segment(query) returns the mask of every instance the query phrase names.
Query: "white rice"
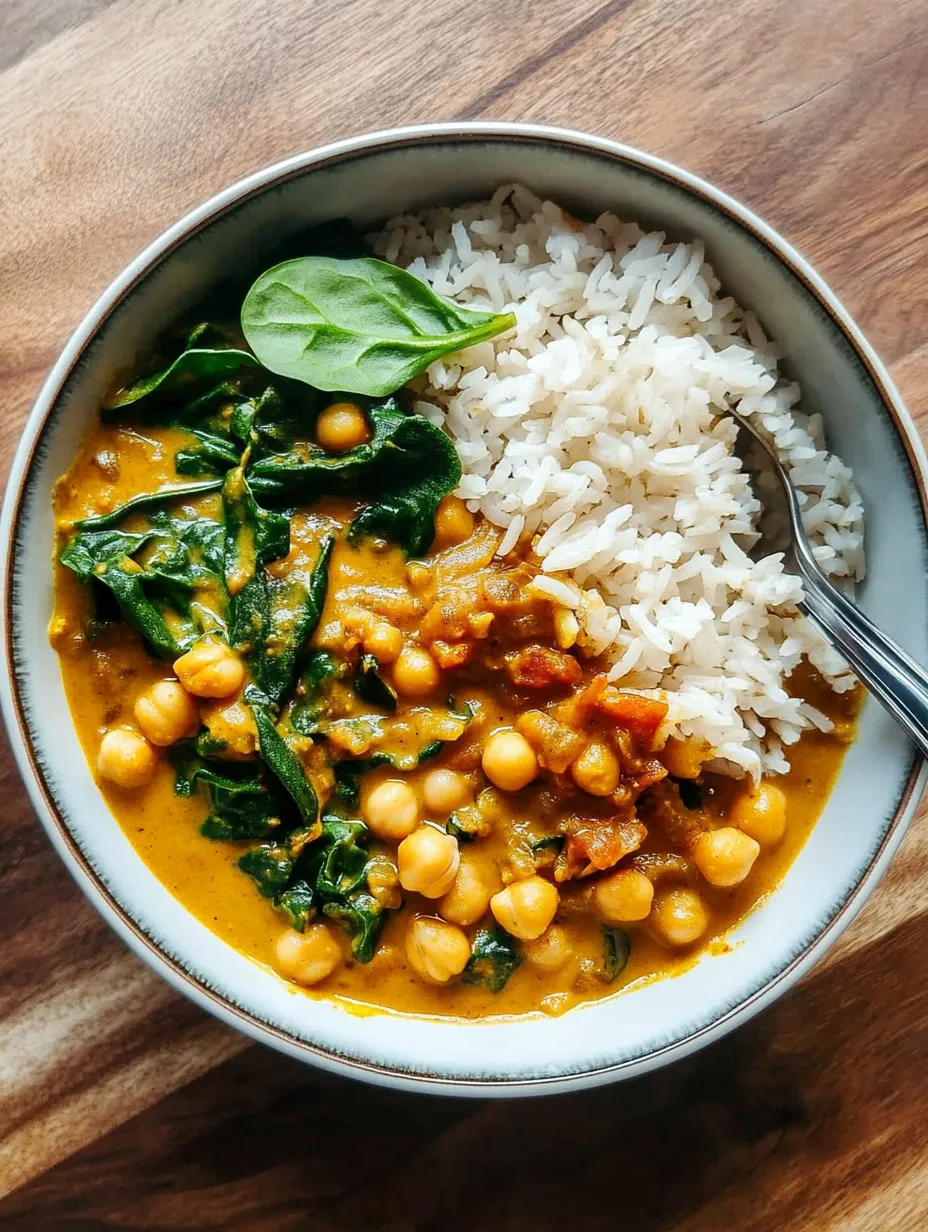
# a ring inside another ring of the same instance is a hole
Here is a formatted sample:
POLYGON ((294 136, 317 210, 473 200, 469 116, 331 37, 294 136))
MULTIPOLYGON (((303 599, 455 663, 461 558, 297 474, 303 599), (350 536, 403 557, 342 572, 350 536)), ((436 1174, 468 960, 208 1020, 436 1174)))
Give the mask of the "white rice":
POLYGON ((824 449, 820 418, 799 412, 800 388, 779 377, 775 350, 755 318, 722 294, 699 241, 672 244, 610 214, 582 226, 522 186, 506 186, 487 203, 396 219, 375 240, 376 250, 462 304, 516 313, 517 327, 502 336, 432 364, 418 410, 446 427, 456 441, 465 472, 458 495, 504 530, 503 554, 527 531, 534 535, 553 598, 574 608, 582 625, 581 649, 611 661, 611 677, 626 689, 665 691, 677 732, 700 738, 714 747, 717 768, 754 775, 788 770, 786 750, 807 727, 829 728, 827 717, 786 691, 787 677, 806 655, 838 692, 852 687, 855 678, 795 610, 802 588, 776 555, 755 563, 747 557, 759 505, 733 452, 734 422, 717 416, 730 405, 756 417, 772 437, 800 492, 806 526, 821 564, 833 577, 855 581, 863 576, 863 509, 849 469, 824 449))

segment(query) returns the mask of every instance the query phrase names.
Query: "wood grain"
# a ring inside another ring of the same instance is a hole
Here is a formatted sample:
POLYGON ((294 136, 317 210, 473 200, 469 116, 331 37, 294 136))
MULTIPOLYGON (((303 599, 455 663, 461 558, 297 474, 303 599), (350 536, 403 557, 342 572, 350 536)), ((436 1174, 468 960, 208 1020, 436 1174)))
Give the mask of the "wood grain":
MULTIPOLYGON (((4 1229, 400 1229, 545 1228, 781 1232, 928 1227, 928 1001, 924 990, 928 939, 928 839, 924 822, 915 824, 880 889, 828 961, 764 1017, 696 1059, 628 1086, 538 1102, 475 1104, 398 1095, 327 1078, 244 1041, 181 1000, 118 943, 71 884, 35 820, 6 749, 0 753, 0 929, 0 1186, 11 1193, 0 1209, 4 1229)), ((177 0, 9 0, 0 10, 0 399, 0 474, 6 474, 22 421, 46 370, 85 309, 127 261, 186 208, 251 169, 327 139, 392 124, 468 116, 538 120, 601 131, 681 162, 751 203, 816 263, 889 363, 911 410, 928 426, 928 0, 806 0, 802 5, 755 0, 511 0, 440 0, 413 6, 394 0, 184 4, 177 0)))

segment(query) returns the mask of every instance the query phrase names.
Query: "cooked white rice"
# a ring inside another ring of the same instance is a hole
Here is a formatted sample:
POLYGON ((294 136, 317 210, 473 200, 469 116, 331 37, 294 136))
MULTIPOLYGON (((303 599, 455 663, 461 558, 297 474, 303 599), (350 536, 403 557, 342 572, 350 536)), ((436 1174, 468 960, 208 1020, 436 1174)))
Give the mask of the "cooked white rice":
POLYGON ((506 186, 487 203, 396 219, 375 239, 376 250, 460 303, 516 313, 516 329, 430 366, 421 412, 446 426, 456 441, 465 472, 458 494, 505 531, 501 553, 530 531, 550 579, 542 584, 555 599, 574 608, 582 625, 581 646, 588 654, 607 654, 611 677, 625 688, 665 691, 678 732, 703 739, 715 749, 718 767, 736 773, 780 772, 789 768, 785 749, 810 725, 828 728, 828 719, 785 690, 786 679, 805 654, 838 692, 855 683, 844 663, 821 641, 794 607, 802 589, 775 555, 754 564, 746 555, 758 506, 732 447, 736 426, 718 413, 731 405, 757 417, 772 437, 800 492, 806 525, 820 562, 833 576, 857 581, 863 574, 863 510, 849 469, 824 449, 820 418, 799 412, 800 388, 779 378, 775 350, 753 315, 722 294, 699 241, 672 244, 608 213, 585 225, 520 186, 506 186))

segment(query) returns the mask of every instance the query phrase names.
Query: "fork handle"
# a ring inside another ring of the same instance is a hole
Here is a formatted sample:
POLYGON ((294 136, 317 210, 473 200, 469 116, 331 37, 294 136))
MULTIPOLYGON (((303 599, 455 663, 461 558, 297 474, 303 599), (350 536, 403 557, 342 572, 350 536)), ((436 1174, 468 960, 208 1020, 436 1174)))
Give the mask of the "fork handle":
POLYGON ((839 650, 861 681, 906 731, 923 756, 928 758, 928 673, 893 641, 882 632, 825 577, 809 552, 808 556, 800 549, 795 555, 803 581, 805 596, 800 608, 829 643, 839 650))

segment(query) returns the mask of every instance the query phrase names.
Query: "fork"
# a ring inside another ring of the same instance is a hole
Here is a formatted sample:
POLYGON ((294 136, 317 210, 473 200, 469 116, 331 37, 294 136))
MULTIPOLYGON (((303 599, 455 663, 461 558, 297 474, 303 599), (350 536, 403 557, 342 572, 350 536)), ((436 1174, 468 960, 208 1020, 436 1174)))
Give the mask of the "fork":
POLYGON ((803 526, 800 505, 794 485, 767 438, 744 416, 732 409, 726 411, 739 427, 734 451, 740 457, 762 507, 760 538, 751 553, 755 558, 783 552, 786 570, 801 577, 804 594, 798 608, 829 644, 841 653, 855 674, 910 737, 922 755, 928 759, 928 673, 863 614, 826 576, 814 555, 803 526))

